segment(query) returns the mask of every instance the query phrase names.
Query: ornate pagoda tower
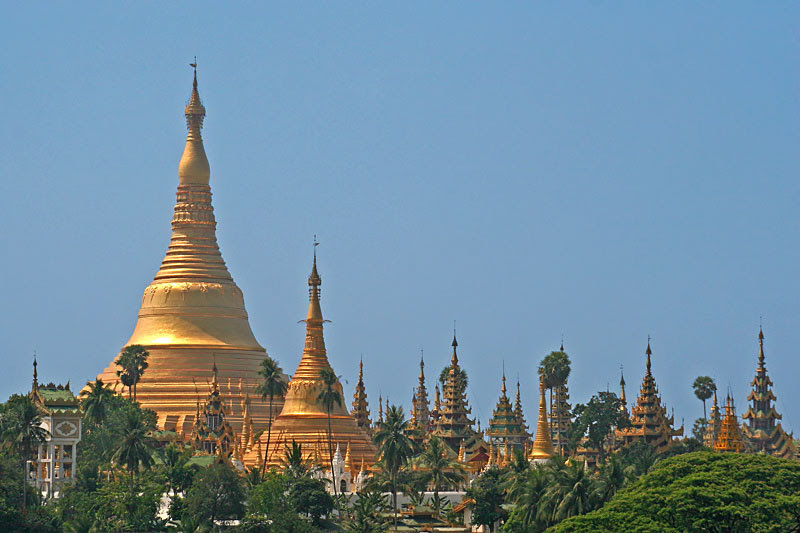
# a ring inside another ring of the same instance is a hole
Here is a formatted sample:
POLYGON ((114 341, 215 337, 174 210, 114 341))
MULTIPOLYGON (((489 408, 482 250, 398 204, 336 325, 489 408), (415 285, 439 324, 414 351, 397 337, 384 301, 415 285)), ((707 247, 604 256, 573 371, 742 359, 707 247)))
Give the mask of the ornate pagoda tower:
POLYGON ((543 379, 540 377, 540 401, 537 431, 529 459, 532 463, 541 463, 549 461, 556 453, 554 449, 550 434, 547 413, 547 406, 545 396, 545 387, 543 379))
POLYGON ((744 450, 744 446, 737 417, 735 411, 733 400, 729 395, 725 404, 726 414, 721 423, 718 435, 714 444, 714 450, 718 452, 736 452, 740 453, 744 450))
POLYGON ((467 452, 471 451, 478 439, 477 434, 472 427, 474 420, 470 419, 471 408, 469 407, 461 377, 461 369, 458 362, 457 349, 458 344, 455 335, 451 344, 453 351, 450 370, 444 385, 444 401, 439 411, 439 417, 432 431, 432 435, 442 438, 455 454, 463 443, 467 452))
POLYGON ((704 447, 714 448, 717 442, 722 424, 721 415, 718 404, 716 387, 714 390, 714 395, 713 404, 710 410, 710 418, 707 424, 703 440, 704 447))
POLYGON ((212 380, 208 396, 201 411, 199 398, 197 402, 197 414, 191 438, 192 444, 196 450, 209 454, 217 454, 225 458, 232 454, 237 443, 233 430, 227 419, 226 408, 219 389, 218 380, 218 370, 215 363, 212 370, 212 380))
POLYGON ((420 366, 419 384, 415 390, 412 399, 412 409, 410 427, 412 439, 421 442, 426 439, 431 423, 429 404, 425 382, 424 365, 424 356, 421 355, 420 366))
POLYGON ((503 372, 502 381, 501 394, 489 423, 489 427, 486 433, 490 440, 490 444, 499 447, 511 447, 519 449, 523 448, 526 440, 526 436, 523 431, 521 424, 507 395, 506 380, 505 374, 503 372))
POLYGON ((662 404, 651 368, 651 357, 652 353, 649 340, 646 351, 647 360, 646 372, 637 401, 637 405, 632 408, 631 423, 630 427, 616 430, 615 434, 618 441, 625 445, 637 440, 643 440, 654 447, 660 452, 673 444, 673 437, 683 435, 683 429, 673 430, 674 417, 667 417, 666 409, 662 404))
POLYGON ((524 436, 526 441, 529 441, 532 435, 530 433, 525 418, 522 405, 521 398, 520 382, 517 378, 516 387, 516 396, 515 401, 514 412, 520 425, 521 430, 524 436))
MULTIPOLYGON (((351 414, 360 428, 364 429, 367 433, 371 433, 371 424, 370 413, 368 409, 368 402, 363 377, 363 360, 360 360, 359 377, 353 401, 351 414)), ((349 454, 349 446, 348 451, 349 454)))
POLYGON ((551 435, 554 447, 560 455, 564 455, 564 453, 569 447, 567 435, 572 423, 571 406, 569 402, 569 393, 568 386, 565 384, 557 387, 556 398, 556 404, 550 414, 550 419, 552 431, 551 435))
POLYGON ((766 453, 780 458, 792 458, 795 452, 791 434, 787 434, 778 421, 782 418, 771 403, 777 400, 771 389, 773 382, 767 375, 765 362, 763 330, 759 330, 759 348, 758 365, 755 377, 751 384, 753 388, 747 400, 752 403, 742 418, 748 422, 744 427, 744 435, 749 447, 754 451, 766 453))
MULTIPOLYGON (((269 449, 264 450, 268 466, 278 466, 286 448, 291 448, 293 440, 301 445, 306 456, 317 462, 324 468, 330 464, 328 441, 328 412, 316 399, 324 387, 320 374, 323 369, 331 369, 327 356, 323 331, 323 317, 320 304, 320 288, 322 281, 317 269, 315 252, 312 271, 308 279, 310 302, 306 323, 306 339, 302 358, 288 387, 283 407, 272 428, 272 439, 269 449)), ((334 404, 330 417, 333 448, 350 446, 351 460, 354 464, 365 463, 368 467, 374 464, 377 451, 365 429, 359 426, 356 420, 342 405, 334 404)), ((258 456, 252 451, 245 456, 245 465, 254 464, 258 456)), ((336 390, 343 399, 342 384, 336 383, 336 390)), ((266 443, 266 432, 259 441, 266 443)))
MULTIPOLYGON (((143 345, 149 352, 149 367, 138 385, 138 399, 142 406, 157 412, 159 429, 175 431, 187 439, 195 424, 196 391, 194 381, 205 381, 211 361, 215 358, 221 380, 242 380, 248 392, 258 385, 258 369, 267 353, 255 338, 250 327, 242 293, 229 273, 218 247, 210 181, 210 167, 204 148, 201 132, 206 111, 199 96, 195 64, 195 72, 191 97, 185 109, 188 136, 179 169, 179 182, 172 226, 172 237, 161 267, 152 283, 145 290, 135 330, 125 345, 143 345)), ((256 431, 266 428, 269 403, 258 398, 252 401, 251 414, 256 431)), ((233 402, 228 420, 238 434, 243 426, 242 397, 233 402)), ((98 377, 111 386, 121 387, 114 360, 98 377)), ((276 399, 276 412, 283 403, 276 399)))

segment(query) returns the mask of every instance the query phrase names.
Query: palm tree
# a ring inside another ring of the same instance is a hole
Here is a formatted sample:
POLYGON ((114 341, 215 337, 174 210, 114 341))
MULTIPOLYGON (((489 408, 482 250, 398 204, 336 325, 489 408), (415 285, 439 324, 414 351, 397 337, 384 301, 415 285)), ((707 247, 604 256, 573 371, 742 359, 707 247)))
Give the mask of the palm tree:
POLYGON ((117 373, 124 385, 128 386, 130 398, 132 388, 133 396, 133 400, 136 401, 137 384, 140 379, 149 365, 147 361, 149 353, 142 345, 129 345, 124 348, 115 363, 122 368, 117 373))
POLYGON ((42 427, 42 413, 39 407, 30 396, 16 396, 11 398, 3 412, 1 428, 3 441, 8 444, 16 447, 21 457, 23 477, 23 491, 22 510, 25 514, 27 499, 27 487, 28 483, 26 469, 26 464, 33 452, 33 448, 47 439, 49 435, 49 431, 42 427))
POLYGON ((262 400, 269 398, 269 413, 267 431, 266 452, 264 455, 262 469, 261 467, 262 477, 266 474, 266 470, 267 460, 270 454, 271 428, 273 424, 273 402, 275 397, 283 398, 289 385, 283 380, 283 372, 278 363, 267 355, 261 363, 261 368, 258 373, 263 379, 262 383, 256 387, 256 392, 261 395, 262 400))
MULTIPOLYGON (((550 392, 551 434, 555 431, 552 425, 553 405, 553 391, 556 390, 556 419, 559 432, 561 428, 561 389, 567 382, 570 372, 570 361, 568 355, 562 351, 554 351, 542 360, 538 369, 538 374, 544 378, 545 386, 550 392)), ((559 455, 563 455, 563 436, 559 436, 558 441, 559 451, 559 455)))
POLYGON ((397 488, 398 474, 402 468, 414 454, 414 445, 407 435, 408 421, 404 418, 403 407, 391 406, 387 411, 384 422, 378 424, 378 428, 373 438, 379 449, 380 464, 389 475, 391 483, 392 503, 394 514, 394 527, 397 528, 397 488))
POLYGON ((281 460, 281 465, 290 478, 294 480, 304 477, 311 472, 312 468, 310 461, 303 456, 302 445, 293 440, 291 448, 286 446, 284 456, 281 460))
POLYGON ((419 458, 420 465, 423 469, 421 476, 422 480, 433 485, 434 495, 434 510, 438 515, 440 508, 439 491, 443 485, 450 485, 455 486, 465 481, 465 473, 463 467, 456 461, 451 460, 448 456, 443 441, 437 437, 432 437, 429 441, 427 446, 419 458))
POLYGON ((567 518, 585 513, 592 510, 592 495, 594 491, 594 480, 586 470, 583 462, 574 461, 569 464, 555 469, 553 473, 553 482, 545 493, 545 498, 554 522, 559 522, 567 518))
POLYGON ((546 466, 537 465, 526 470, 512 481, 508 494, 508 501, 513 502, 522 513, 524 530, 538 531, 543 530, 550 524, 550 517, 542 500, 550 482, 550 477, 551 470, 546 466))
POLYGON ((114 393, 110 388, 103 383, 102 379, 98 379, 94 382, 89 382, 87 386, 88 388, 80 393, 82 400, 81 405, 84 412, 84 417, 91 420, 97 425, 102 425, 107 415, 107 411, 110 407, 109 404, 114 393))
POLYGON ((387 525, 383 523, 380 515, 386 506, 384 499, 380 492, 376 491, 363 491, 359 493, 359 497, 353 506, 353 517, 344 528, 347 533, 381 533, 387 530, 387 525))
POLYGON ((154 440, 149 434, 149 429, 140 410, 132 408, 126 410, 122 418, 122 424, 116 430, 117 444, 112 457, 114 463, 125 468, 129 472, 130 480, 131 497, 133 497, 135 484, 135 475, 140 468, 149 469, 153 463, 152 455, 154 440))
POLYGON ((618 490, 627 484, 632 475, 633 467, 625 467, 621 459, 616 455, 612 455, 600 466, 592 496, 595 502, 601 505, 610 500, 618 490))
POLYGON ((317 402, 323 405, 327 413, 328 439, 329 455, 332 479, 334 487, 334 497, 338 497, 338 492, 335 473, 333 465, 333 454, 331 424, 331 413, 335 405, 342 406, 342 396, 339 390, 339 378, 329 366, 320 370, 320 376, 323 387, 317 398, 317 402))
POLYGON ((693 384, 694 393, 697 398, 702 401, 704 412, 704 421, 707 420, 706 409, 706 402, 713 394, 716 389, 716 386, 713 379, 708 376, 698 376, 693 384))

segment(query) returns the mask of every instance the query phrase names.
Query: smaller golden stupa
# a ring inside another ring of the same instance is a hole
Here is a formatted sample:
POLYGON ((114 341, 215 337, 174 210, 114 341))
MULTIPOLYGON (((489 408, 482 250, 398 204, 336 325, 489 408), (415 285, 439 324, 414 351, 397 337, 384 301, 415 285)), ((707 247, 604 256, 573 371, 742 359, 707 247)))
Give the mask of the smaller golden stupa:
MULTIPOLYGON (((330 463, 328 440, 328 413, 317 399, 324 386, 320 374, 323 369, 330 369, 324 340, 323 327, 324 322, 320 304, 320 288, 322 281, 317 269, 315 252, 312 271, 308 279, 310 302, 306 323, 306 338, 304 352, 300 363, 288 386, 283 407, 272 428, 269 449, 264 449, 268 466, 278 467, 287 448, 291 448, 293 441, 301 445, 305 456, 323 468, 330 463)), ((349 447, 352 464, 365 464, 369 467, 375 463, 377 451, 367 432, 346 409, 344 396, 341 384, 337 383, 336 388, 342 400, 342 404, 334 404, 330 417, 330 421, 333 449, 349 447)), ((245 465, 252 465, 257 461, 257 454, 252 451, 245 456, 245 465)), ((266 431, 258 442, 266 444, 266 431)))
POLYGON ((529 459, 535 463, 540 463, 548 461, 555 455, 555 452, 550 434, 547 413, 545 394, 545 385, 543 379, 540 379, 540 401, 537 431, 529 459))

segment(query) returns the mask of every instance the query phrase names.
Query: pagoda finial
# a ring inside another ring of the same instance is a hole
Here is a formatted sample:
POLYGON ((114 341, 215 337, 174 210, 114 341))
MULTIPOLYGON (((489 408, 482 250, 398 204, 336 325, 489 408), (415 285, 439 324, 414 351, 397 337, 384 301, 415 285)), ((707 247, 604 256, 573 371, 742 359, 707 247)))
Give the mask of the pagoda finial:
POLYGON ((199 95, 196 69, 197 65, 196 57, 194 62, 189 65, 194 69, 193 86, 191 97, 185 109, 185 113, 188 131, 187 144, 180 162, 180 185, 209 185, 210 169, 203 145, 201 132, 206 111, 199 95))
POLYGON ((312 271, 308 278, 310 305, 307 319, 313 319, 322 320, 322 314, 320 304, 320 288, 322 281, 317 269, 317 263, 316 248, 319 244, 316 238, 314 234, 314 250, 312 271))
POLYGON ((759 364, 759 369, 764 369, 765 365, 764 342, 764 338, 763 329, 760 325, 760 329, 758 337, 759 339, 759 354, 758 358, 759 364))
POLYGON ((503 397, 507 397, 506 377, 505 375, 504 366, 504 362, 503 360, 502 380, 502 393, 503 397))
POLYGON ((38 377, 37 366, 38 366, 36 357, 36 353, 34 350, 33 361, 33 382, 32 389, 34 392, 38 390, 38 377))
POLYGON ((621 377, 620 379, 621 395, 620 399, 623 404, 623 408, 627 405, 626 398, 626 394, 625 389, 626 383, 624 379, 623 366, 624 365, 620 364, 620 371, 621 377))
POLYGON ((648 375, 650 372, 651 374, 651 357, 652 353, 650 345, 651 338, 648 334, 648 338, 646 351, 647 361, 646 366, 648 375))
POLYGON ((456 322, 454 319, 454 336, 451 345, 453 348, 453 353, 451 362, 454 367, 457 363, 458 359, 457 352, 457 348, 458 344, 456 336, 456 322))

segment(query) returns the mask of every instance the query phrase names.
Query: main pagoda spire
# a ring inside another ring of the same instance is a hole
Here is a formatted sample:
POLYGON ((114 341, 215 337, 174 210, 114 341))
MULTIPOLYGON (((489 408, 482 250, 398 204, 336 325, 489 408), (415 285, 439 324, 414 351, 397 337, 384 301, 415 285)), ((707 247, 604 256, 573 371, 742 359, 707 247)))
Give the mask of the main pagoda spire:
MULTIPOLYGON (((189 439, 196 420, 196 396, 193 381, 204 379, 215 356, 221 380, 243 380, 243 390, 232 397, 227 418, 236 433, 242 432, 244 389, 253 390, 258 384, 258 370, 267 353, 254 336, 250 326, 242 292, 233 279, 221 255, 216 236, 216 222, 212 200, 209 163, 203 143, 202 132, 206 110, 199 93, 195 61, 191 94, 184 111, 188 134, 178 170, 179 178, 169 244, 159 270, 144 292, 134 332, 124 346, 141 345, 149 352, 149 368, 137 385, 137 398, 143 407, 157 412, 159 429, 176 432, 181 437, 189 439)), ((250 414, 256 431, 266 429, 270 411, 268 402, 259 397, 253 400, 250 414)), ((113 387, 122 387, 113 359, 99 378, 113 387)), ((278 412, 283 400, 276 398, 273 407, 278 412)))
POLYGON ((726 413, 720 425, 720 429, 714 444, 714 450, 718 452, 742 452, 744 447, 737 417, 736 416, 733 399, 727 395, 725 407, 726 413))
POLYGON ((750 447, 755 451, 769 454, 778 457, 789 458, 794 455, 794 448, 791 434, 787 434, 778 421, 783 418, 771 403, 777 401, 772 389, 773 381, 768 377, 765 363, 764 340, 763 329, 760 329, 758 337, 759 341, 759 350, 757 370, 755 377, 751 384, 753 388, 747 400, 752 403, 742 418, 748 422, 744 427, 744 435, 750 447))

